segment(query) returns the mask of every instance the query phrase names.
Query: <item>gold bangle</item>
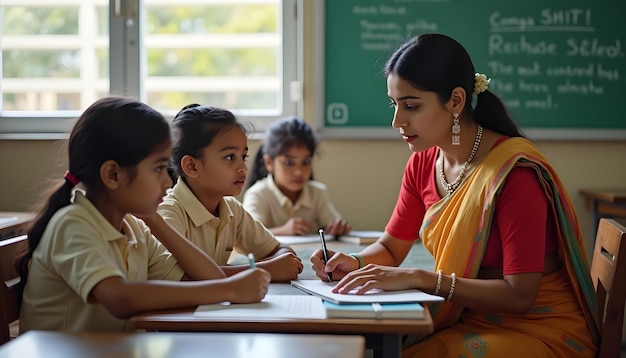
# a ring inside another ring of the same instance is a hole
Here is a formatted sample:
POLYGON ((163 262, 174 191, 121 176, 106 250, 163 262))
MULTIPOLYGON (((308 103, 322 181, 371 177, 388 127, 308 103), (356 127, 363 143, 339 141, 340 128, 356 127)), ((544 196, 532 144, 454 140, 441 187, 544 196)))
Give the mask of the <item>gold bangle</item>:
POLYGON ((455 273, 452 273, 451 276, 452 279, 450 288, 446 301, 450 301, 453 295, 455 287, 456 281, 456 277, 455 273))
POLYGON ((441 286, 442 278, 442 271, 441 269, 437 271, 438 275, 438 276, 435 288, 433 293, 434 295, 438 295, 441 286))

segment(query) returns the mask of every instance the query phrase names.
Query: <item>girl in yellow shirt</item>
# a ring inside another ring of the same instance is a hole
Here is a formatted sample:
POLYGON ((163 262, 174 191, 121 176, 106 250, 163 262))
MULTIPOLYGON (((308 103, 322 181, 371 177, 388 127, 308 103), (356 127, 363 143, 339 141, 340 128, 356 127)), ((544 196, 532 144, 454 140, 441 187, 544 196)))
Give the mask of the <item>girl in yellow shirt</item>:
POLYGON ((243 254, 253 253, 256 259, 260 260, 257 265, 269 271, 273 281, 286 281, 297 278, 303 267, 302 262, 290 247, 280 244, 262 223, 252 217, 234 196, 240 194, 247 176, 246 159, 248 155, 247 137, 245 128, 230 111, 219 108, 193 104, 185 107, 175 117, 173 123, 177 140, 174 145, 172 159, 173 169, 178 177, 175 185, 167 194, 158 210, 167 222, 210 256, 215 259, 228 276, 249 269, 248 264, 236 265, 229 265, 229 259, 233 251, 243 254))

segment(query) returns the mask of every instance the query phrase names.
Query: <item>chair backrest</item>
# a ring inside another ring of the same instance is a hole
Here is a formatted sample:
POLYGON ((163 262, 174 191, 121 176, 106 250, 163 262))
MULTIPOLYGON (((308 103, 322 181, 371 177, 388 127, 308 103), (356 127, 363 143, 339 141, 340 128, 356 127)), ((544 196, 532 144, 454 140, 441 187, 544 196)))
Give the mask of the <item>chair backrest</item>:
POLYGON ((2 284, 0 286, 0 345, 10 340, 9 325, 19 318, 20 296, 19 287, 20 278, 15 265, 17 259, 27 247, 27 235, 20 236, 0 241, 0 280, 2 284))
POLYGON ((600 330, 601 340, 599 348, 599 357, 619 357, 621 349, 622 330, 624 317, 624 310, 626 299, 626 242, 626 228, 614 220, 602 218, 599 223, 591 265, 591 274, 598 301, 598 326, 600 330))

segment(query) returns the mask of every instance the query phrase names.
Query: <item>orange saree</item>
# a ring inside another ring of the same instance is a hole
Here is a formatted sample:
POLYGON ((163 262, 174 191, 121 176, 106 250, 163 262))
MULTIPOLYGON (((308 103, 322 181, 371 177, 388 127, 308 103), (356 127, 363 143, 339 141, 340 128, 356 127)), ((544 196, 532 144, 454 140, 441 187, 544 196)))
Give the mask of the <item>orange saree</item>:
POLYGON ((471 171, 463 184, 451 195, 446 196, 427 210, 420 232, 424 247, 435 257, 435 271, 440 269, 446 274, 456 273, 457 277, 476 278, 482 261, 498 192, 513 166, 526 166, 534 168, 545 192, 558 230, 561 257, 564 264, 562 269, 543 277, 535 305, 528 314, 520 315, 476 311, 451 302, 445 302, 429 306, 435 323, 435 333, 404 350, 404 357, 550 357, 595 356, 597 332, 593 315, 595 311, 595 295, 589 274, 582 237, 577 219, 568 195, 555 172, 535 146, 524 138, 510 138, 496 147, 471 171))

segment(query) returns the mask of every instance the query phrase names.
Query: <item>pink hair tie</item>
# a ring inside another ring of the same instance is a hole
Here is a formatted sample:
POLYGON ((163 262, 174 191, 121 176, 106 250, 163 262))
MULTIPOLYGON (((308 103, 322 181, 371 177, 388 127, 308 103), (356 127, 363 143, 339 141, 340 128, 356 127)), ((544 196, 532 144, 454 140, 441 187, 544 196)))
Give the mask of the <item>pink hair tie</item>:
POLYGON ((79 183, 78 177, 74 176, 69 170, 65 172, 64 177, 64 178, 75 186, 79 183))

